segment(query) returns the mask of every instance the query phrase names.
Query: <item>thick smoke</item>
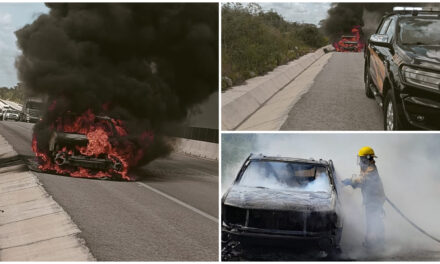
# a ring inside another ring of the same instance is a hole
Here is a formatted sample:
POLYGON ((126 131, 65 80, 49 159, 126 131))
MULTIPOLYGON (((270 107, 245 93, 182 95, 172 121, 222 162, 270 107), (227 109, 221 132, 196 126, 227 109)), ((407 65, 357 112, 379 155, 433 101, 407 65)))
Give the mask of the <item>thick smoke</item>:
MULTIPOLYGON (((224 193, 231 185, 242 163, 250 152, 276 156, 284 156, 300 158, 333 159, 338 179, 351 178, 353 174, 358 174, 360 169, 357 163, 357 154, 359 149, 364 146, 371 146, 375 151, 377 156, 376 163, 380 176, 383 182, 386 195, 412 220, 434 236, 440 237, 438 204, 440 200, 440 173, 440 135, 432 134, 401 134, 397 135, 383 134, 265 134, 258 135, 238 134, 222 135, 222 190, 224 193), (223 159, 226 155, 235 159, 223 159)), ((440 249, 440 244, 434 242, 416 230, 398 215, 389 205, 385 203, 385 226, 386 246, 381 258, 389 260, 397 259, 419 260, 432 259, 433 255, 438 257, 440 249)), ((365 219, 361 193, 359 189, 338 185, 345 220, 341 246, 345 257, 359 259, 377 258, 377 256, 366 255, 363 246, 365 230, 365 219)))
POLYGON ((260 187, 260 186, 268 188, 281 190, 286 189, 296 191, 328 192, 332 191, 329 179, 326 173, 321 169, 316 170, 316 177, 310 181, 300 181, 300 177, 313 176, 307 174, 315 173, 315 171, 309 169, 298 174, 298 180, 291 181, 293 169, 284 163, 274 162, 261 162, 259 163, 254 163, 248 166, 240 181, 240 185, 251 187, 260 187))
POLYGON ((338 39, 344 34, 350 33, 353 26, 358 25, 362 26, 364 34, 367 37, 374 33, 377 28, 381 18, 388 12, 391 12, 395 6, 429 7, 435 7, 439 8, 440 4, 428 3, 333 3, 331 7, 328 11, 328 17, 322 21, 322 26, 332 42, 338 39))
MULTIPOLYGON (((147 130, 154 131, 158 135, 165 124, 180 121, 186 117, 191 108, 208 98, 210 94, 218 90, 218 7, 217 3, 201 4, 175 4, 142 3, 134 4, 110 3, 47 3, 51 13, 41 15, 31 24, 24 27, 16 32, 18 46, 23 52, 16 62, 19 77, 31 94, 37 94, 46 97, 50 109, 35 127, 36 134, 42 134, 56 118, 67 111, 82 113, 90 108, 96 114, 103 113, 112 117, 124 120, 130 133, 135 134, 147 130)), ((148 153, 147 161, 167 152, 156 136, 154 149, 148 153)), ((38 144, 46 144, 42 138, 38 144)))

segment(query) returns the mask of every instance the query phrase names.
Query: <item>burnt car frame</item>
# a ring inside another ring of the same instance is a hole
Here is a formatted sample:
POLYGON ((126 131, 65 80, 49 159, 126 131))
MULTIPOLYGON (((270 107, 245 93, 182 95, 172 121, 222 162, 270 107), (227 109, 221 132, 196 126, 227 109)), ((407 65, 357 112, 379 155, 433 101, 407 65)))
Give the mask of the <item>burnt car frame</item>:
MULTIPOLYGON (((54 163, 61 167, 81 167, 97 171, 102 170, 106 171, 111 169, 115 172, 114 177, 115 179, 119 178, 118 172, 122 171, 124 165, 115 157, 110 158, 105 154, 101 154, 100 156, 96 157, 87 156, 82 154, 78 151, 77 147, 85 147, 88 143, 88 139, 85 134, 66 132, 56 128, 52 133, 49 142, 49 155, 54 163)), ((116 129, 113 124, 111 118, 106 116, 95 116, 95 122, 100 122, 107 127, 108 130, 111 131, 111 135, 115 136, 115 141, 118 138, 116 129)), ((56 125, 63 128, 62 118, 56 125)))
POLYGON ((357 52, 359 48, 359 44, 358 41, 353 41, 350 39, 356 39, 356 36, 354 35, 343 35, 341 38, 342 42, 343 40, 344 46, 340 48, 342 52, 347 51, 357 52))
POLYGON ((338 254, 340 250, 339 244, 341 238, 343 223, 340 204, 336 187, 334 169, 332 161, 275 157, 251 154, 244 162, 232 186, 224 195, 222 199, 222 239, 224 248, 230 243, 238 242, 241 247, 250 247, 257 245, 296 248, 301 248, 305 246, 332 254, 338 254), (292 189, 270 189, 259 186, 249 187, 240 185, 243 175, 251 164, 257 162, 269 162, 287 164, 284 166, 307 166, 315 169, 314 180, 318 169, 328 177, 329 192, 307 191, 300 191, 292 189))
POLYGON ((427 33, 429 28, 439 33, 438 25, 440 25, 440 11, 412 10, 397 10, 384 16, 381 21, 376 33, 371 36, 365 51, 364 79, 366 97, 375 98, 378 104, 383 108, 384 124, 384 130, 440 130, 440 43, 433 43, 438 41, 438 33, 427 33))

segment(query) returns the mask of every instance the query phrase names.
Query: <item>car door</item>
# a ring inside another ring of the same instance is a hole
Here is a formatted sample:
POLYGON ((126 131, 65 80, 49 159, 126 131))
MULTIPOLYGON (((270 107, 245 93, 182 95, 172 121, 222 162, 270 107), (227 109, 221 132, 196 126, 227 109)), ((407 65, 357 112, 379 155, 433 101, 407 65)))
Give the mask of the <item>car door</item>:
MULTIPOLYGON (((384 47, 376 46, 370 42, 368 46, 369 52, 369 71, 371 78, 379 93, 382 94, 383 92, 383 85, 386 74, 386 68, 384 62, 385 59, 389 53, 389 49, 384 47)), ((393 18, 386 18, 381 25, 375 34, 386 34, 389 32, 393 32, 395 31, 391 28, 395 26, 393 18)))

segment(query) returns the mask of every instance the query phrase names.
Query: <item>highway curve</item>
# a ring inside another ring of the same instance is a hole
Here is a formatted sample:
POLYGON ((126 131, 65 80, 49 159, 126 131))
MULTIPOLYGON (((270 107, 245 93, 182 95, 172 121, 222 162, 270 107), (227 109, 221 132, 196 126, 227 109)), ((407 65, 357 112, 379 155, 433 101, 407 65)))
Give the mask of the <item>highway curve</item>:
MULTIPOLYGON (((173 154, 169 157, 157 160, 142 168, 137 170, 136 175, 140 180, 136 182, 125 182, 76 178, 34 172, 46 190, 64 209, 82 231, 80 235, 97 260, 106 261, 185 261, 197 260, 218 261, 218 162, 194 158, 179 154, 173 154)), ((2 121, 0 125, 0 132, 25 160, 32 160, 33 154, 31 147, 32 124, 16 122, 2 121)))

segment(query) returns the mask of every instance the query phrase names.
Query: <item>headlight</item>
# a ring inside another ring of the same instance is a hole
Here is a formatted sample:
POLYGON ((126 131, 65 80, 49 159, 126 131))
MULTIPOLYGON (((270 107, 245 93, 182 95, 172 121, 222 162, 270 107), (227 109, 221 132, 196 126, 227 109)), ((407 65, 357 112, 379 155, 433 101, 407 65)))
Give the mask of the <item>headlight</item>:
POLYGON ((440 74, 423 70, 419 69, 411 68, 407 66, 403 66, 402 69, 402 74, 405 81, 411 84, 412 84, 432 89, 439 90, 440 90, 440 74))

